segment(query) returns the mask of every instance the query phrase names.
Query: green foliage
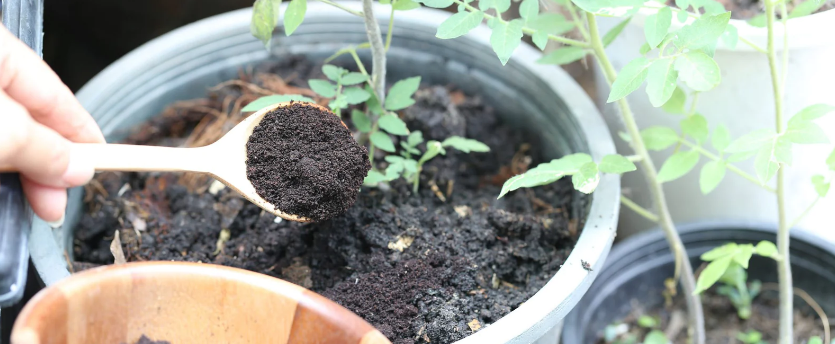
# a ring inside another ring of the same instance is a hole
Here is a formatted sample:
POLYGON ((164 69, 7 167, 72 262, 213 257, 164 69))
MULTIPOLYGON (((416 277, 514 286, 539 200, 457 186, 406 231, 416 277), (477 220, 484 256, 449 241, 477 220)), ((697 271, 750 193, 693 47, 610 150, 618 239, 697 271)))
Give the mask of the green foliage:
POLYGON ((452 39, 464 35, 478 26, 481 22, 483 17, 483 13, 477 11, 475 12, 460 12, 452 15, 439 26, 436 35, 436 37, 443 39, 452 39))
POLYGON ((669 341, 663 331, 658 330, 654 330, 649 332, 644 339, 643 344, 668 344, 669 341))
POLYGON ((509 9, 511 4, 511 0, 482 0, 478 2, 478 6, 480 10, 485 11, 489 9, 495 9, 499 13, 505 12, 509 9))
POLYGON ((391 134, 396 135, 409 135, 409 131, 406 126, 405 122, 402 121, 397 115, 392 113, 389 113, 382 116, 378 119, 378 126, 382 129, 391 134))
POLYGON ((367 133, 371 131, 372 127, 371 121, 365 113, 361 111, 354 109, 351 114, 351 119, 354 125, 359 131, 363 133, 367 133))
POLYGON ((631 61, 625 66, 621 70, 617 77, 613 82, 607 103, 613 102, 623 98, 638 89, 647 78, 650 61, 642 56, 631 61))
POLYGON ((544 64, 550 64, 561 65, 571 63, 576 61, 582 58, 587 55, 589 51, 585 49, 577 47, 565 47, 556 49, 547 55, 537 60, 537 63, 544 64))
POLYGON ((286 36, 290 36, 298 27, 303 21, 306 12, 307 6, 307 0, 291 0, 287 7, 284 17, 284 24, 285 32, 286 36))
POLYGON ((833 149, 833 152, 827 157, 826 162, 827 165, 830 170, 835 171, 835 149, 833 149))
POLYGON ((581 166, 577 172, 572 175, 572 182, 575 189, 586 194, 592 193, 599 183, 600 177, 598 171, 598 165, 593 162, 587 162, 581 166))
POLYGON ((691 51, 708 47, 716 43, 716 42, 724 32, 729 22, 731 14, 729 11, 721 14, 711 15, 704 15, 695 20, 692 24, 684 26, 680 29, 673 42, 680 50, 690 49, 691 51))
POLYGON ((578 7, 587 12, 605 16, 623 16, 631 12, 635 7, 643 4, 644 0, 571 0, 578 7))
POLYGON ((709 161, 701 169, 699 182, 701 191, 703 194, 707 194, 714 190, 724 178, 726 171, 726 163, 722 161, 709 161))
POLYGON ((446 8, 452 5, 454 1, 450 0, 419 0, 417 1, 428 7, 437 8, 446 8))
POLYGON ((529 188, 549 184, 566 176, 571 176, 575 189, 586 194, 593 192, 600 180, 599 172, 619 174, 635 170, 634 164, 626 158, 618 155, 610 155, 603 158, 599 165, 595 163, 590 155, 583 153, 575 153, 537 166, 522 174, 514 176, 505 182, 498 198, 502 197, 509 192, 522 188, 529 188))
POLYGON ((672 128, 660 126, 652 126, 641 131, 641 136, 647 149, 657 151, 664 150, 679 141, 679 136, 672 128))
POLYGON ((312 79, 307 82, 312 90, 321 96, 325 98, 331 98, 336 96, 337 86, 333 84, 326 80, 318 79, 312 79))
POLYGON ((747 312, 746 307, 750 308, 750 301, 756 293, 750 292, 745 283, 746 278, 744 271, 748 266, 750 258, 754 254, 775 259, 777 250, 773 243, 766 241, 762 241, 756 245, 729 243, 715 248, 701 255, 703 261, 710 262, 698 277, 696 293, 700 293, 714 285, 719 280, 735 289, 739 295, 734 294, 726 289, 726 294, 733 294, 740 303, 736 306, 743 309, 743 315, 747 312))
POLYGON ((726 126, 719 124, 714 131, 714 133, 711 139, 711 143, 714 149, 718 151, 722 152, 726 150, 730 143, 730 135, 728 130, 726 126))
POLYGON ((260 40, 264 43, 265 48, 269 49, 273 31, 278 21, 280 13, 280 6, 281 0, 256 0, 253 5, 253 12, 250 27, 251 34, 260 40))
POLYGON ((658 324, 658 320, 655 318, 650 316, 644 315, 639 317, 637 322, 640 327, 647 328, 654 328, 659 325, 658 324))
POLYGON ((284 102, 294 101, 307 102, 313 102, 315 101, 305 96, 299 95, 271 95, 258 98, 244 107, 241 111, 244 112, 252 112, 260 110, 269 106, 284 102))
POLYGON ((618 24, 611 29, 603 36, 601 40, 603 43, 604 47, 608 47, 631 21, 632 17, 628 17, 623 20, 618 24))
POLYGON ((709 132, 708 127, 707 120, 703 116, 698 114, 694 114, 684 119, 680 122, 682 133, 690 136, 700 143, 707 140, 709 132))
POLYGON ((635 171, 637 168, 634 163, 625 157, 617 154, 610 154, 612 155, 607 155, 602 158, 599 167, 600 172, 606 173, 621 174, 628 172, 635 171))
POLYGON ((469 139, 457 136, 453 136, 446 139, 442 142, 442 147, 449 147, 454 148, 465 153, 476 152, 489 152, 490 148, 485 144, 473 139, 469 139))
POLYGON ((676 86, 676 81, 678 77, 678 73, 674 67, 674 59, 666 58, 653 61, 648 70, 646 91, 653 106, 659 107, 666 103, 671 98, 676 86))
POLYGON ((774 258, 776 257, 778 251, 776 246, 774 243, 767 241, 761 241, 756 245, 755 249, 755 253, 762 256, 774 258))
POLYGON ((406 11, 414 9, 420 8, 420 4, 414 1, 410 0, 397 0, 392 3, 392 8, 397 11, 406 11))
MULTIPOLYGON (((520 44, 523 33, 522 29, 523 25, 522 20, 515 20, 508 22, 496 22, 492 27, 492 33, 490 37, 490 42, 493 49, 501 61, 502 65, 506 64, 516 47, 520 44)), ((509 5, 509 0, 507 1, 509 5)))
POLYGON ((746 344, 766 344, 762 339, 762 335, 759 331, 752 330, 747 333, 741 332, 737 333, 737 339, 742 342, 746 344))
POLYGON ((657 13, 647 16, 644 23, 644 31, 647 42, 652 48, 656 48, 666 36, 672 21, 672 10, 668 7, 662 7, 657 13))
POLYGON ((395 148, 393 142, 390 137, 386 134, 377 130, 376 132, 372 133, 369 138, 372 144, 376 147, 387 152, 391 153, 395 153, 395 148))
POLYGON ((658 181, 662 183, 671 181, 679 178, 683 176, 695 167, 699 160, 700 154, 696 151, 693 150, 689 151, 680 151, 675 153, 664 162, 658 173, 658 181))
POLYGON ((808 344, 823 344, 823 340, 821 338, 817 336, 812 336, 807 343, 808 344))
POLYGON ((686 98, 687 98, 685 93, 680 87, 676 87, 670 99, 662 106, 662 110, 670 114, 686 114, 685 108, 686 98))
POLYGON ((539 0, 523 0, 519 7, 519 13, 522 18, 526 21, 530 21, 530 20, 535 18, 539 13, 539 0))
POLYGON ((772 143, 776 135, 773 129, 758 129, 731 142, 729 146, 725 150, 725 152, 732 153, 742 153, 756 151, 763 147, 772 143))
POLYGON ((386 110, 395 111, 403 109, 414 104, 412 97, 419 87, 421 77, 417 76, 401 80, 395 83, 390 89, 386 98, 385 107, 386 110))
POLYGON ((721 78, 719 66, 713 59, 703 52, 699 51, 692 51, 683 55, 677 59, 675 66, 682 80, 693 90, 702 92, 711 90, 721 82, 721 78))

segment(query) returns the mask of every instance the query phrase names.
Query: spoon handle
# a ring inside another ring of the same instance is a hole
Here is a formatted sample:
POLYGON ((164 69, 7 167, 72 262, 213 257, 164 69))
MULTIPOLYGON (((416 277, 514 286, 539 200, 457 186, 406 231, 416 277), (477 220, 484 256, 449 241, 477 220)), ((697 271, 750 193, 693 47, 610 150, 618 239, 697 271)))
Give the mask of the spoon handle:
MULTIPOLYGON (((157 172, 207 172, 211 165, 212 157, 210 147, 186 148, 116 144, 106 144, 72 143, 72 149, 73 159, 81 159, 89 161, 94 167, 96 171, 157 172)), ((0 164, 0 172, 17 172, 12 166, 0 164)))

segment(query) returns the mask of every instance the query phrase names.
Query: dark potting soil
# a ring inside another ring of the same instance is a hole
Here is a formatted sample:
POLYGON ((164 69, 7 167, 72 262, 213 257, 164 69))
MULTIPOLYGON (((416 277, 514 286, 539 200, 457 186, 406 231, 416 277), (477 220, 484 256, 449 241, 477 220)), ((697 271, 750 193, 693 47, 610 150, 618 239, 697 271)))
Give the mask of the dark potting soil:
POLYGON ((134 344, 172 344, 168 341, 161 340, 155 341, 149 338, 145 335, 143 334, 137 342, 133 343, 134 344))
MULTIPOLYGON (((732 19, 736 19, 745 20, 750 19, 765 12, 764 1, 758 0, 716 0, 720 3, 731 13, 732 19)), ((835 0, 826 0, 823 6, 813 13, 818 13, 835 8, 835 0)), ((813 0, 788 0, 787 7, 787 11, 790 13, 794 7, 801 2, 811 1, 813 0)), ((675 2, 674 0, 668 0, 668 4, 674 6, 675 2)))
MULTIPOLYGON (((771 343, 776 343, 779 333, 779 302, 776 291, 765 291, 756 297, 752 303, 752 311, 749 319, 743 320, 738 317, 736 309, 725 296, 716 293, 711 289, 702 296, 703 311, 705 316, 706 343, 742 343, 736 339, 739 333, 748 333, 753 330, 762 333, 762 340, 771 343)), ((668 334, 668 338, 673 337, 673 344, 687 344, 685 301, 681 298, 676 298, 671 308, 657 307, 646 309, 634 302, 633 313, 620 321, 628 326, 630 332, 621 336, 620 339, 634 334, 638 339, 642 339, 649 331, 638 326, 637 321, 640 316, 647 315, 653 317, 659 321, 657 329, 668 334)), ((823 337, 824 332, 820 318, 813 312, 802 305, 796 305, 796 310, 794 314, 794 337, 793 343, 806 343, 811 336, 818 336, 823 337)), ((612 344, 617 342, 610 342, 600 339, 596 344, 612 344)))
POLYGON ((343 213, 354 204, 364 179, 371 167, 366 148, 359 145, 350 132, 334 114, 314 106, 297 103, 268 112, 254 129, 247 143, 247 176, 259 195, 284 213, 296 215, 318 221, 326 220, 343 213))
MULTIPOLYGON (((362 187, 355 204, 342 214, 326 221, 305 224, 280 220, 209 179, 199 175, 166 173, 100 173, 86 189, 84 214, 75 233, 74 257, 81 262, 109 265, 113 260, 109 245, 117 229, 128 261, 159 260, 197 261, 242 268, 285 279, 325 295, 363 317, 396 344, 419 343, 452 343, 494 322, 525 302, 557 272, 574 246, 581 225, 573 215, 584 211, 573 207, 578 196, 568 179, 542 187, 517 191, 497 200, 501 185, 508 178, 544 160, 532 135, 503 125, 496 114, 478 98, 439 86, 418 89, 414 105, 399 114, 413 130, 422 130, 426 140, 442 140, 449 135, 461 135, 484 142, 492 149, 489 153, 464 154, 451 149, 425 164, 418 194, 412 194, 410 184, 398 179, 385 189, 362 187)), ((239 108, 264 93, 301 94, 316 98, 303 80, 323 77, 320 64, 292 57, 211 89, 207 98, 175 104, 134 132, 126 141, 144 144, 197 146, 210 143, 238 121, 239 108)), ((374 163, 385 161, 379 153, 374 163)))

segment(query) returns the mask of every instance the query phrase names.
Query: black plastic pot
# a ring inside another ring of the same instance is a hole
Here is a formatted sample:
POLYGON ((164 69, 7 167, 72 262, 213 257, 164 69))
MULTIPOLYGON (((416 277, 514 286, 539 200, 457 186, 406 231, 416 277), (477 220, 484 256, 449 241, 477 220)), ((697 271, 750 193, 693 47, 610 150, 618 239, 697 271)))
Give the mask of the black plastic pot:
MULTIPOLYGON (((600 274, 583 298, 566 318, 561 342, 568 344, 594 343, 607 325, 628 315, 632 310, 632 299, 649 308, 663 304, 662 292, 664 280, 674 274, 673 258, 662 232, 658 229, 629 238, 614 246, 600 274)), ((792 235, 790 252, 794 285, 808 292, 821 306, 828 315, 835 312, 835 245, 809 232, 795 230, 792 235)), ((717 246, 730 242, 755 244, 762 240, 774 241, 776 236, 776 226, 759 223, 717 221, 686 224, 678 227, 683 242, 694 267, 701 265, 700 255, 717 246)), ((751 259, 749 269, 749 279, 758 279, 765 283, 777 281, 776 265, 773 260, 755 255, 751 259)), ((799 307, 806 303, 797 297, 794 306, 799 307)))

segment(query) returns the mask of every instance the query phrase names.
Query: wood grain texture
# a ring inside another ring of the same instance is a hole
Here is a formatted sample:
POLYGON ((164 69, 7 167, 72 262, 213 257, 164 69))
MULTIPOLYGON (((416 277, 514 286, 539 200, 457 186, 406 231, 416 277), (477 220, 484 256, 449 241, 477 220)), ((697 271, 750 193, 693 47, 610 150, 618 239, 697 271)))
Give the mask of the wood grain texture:
POLYGON ((84 271, 38 293, 22 310, 12 330, 12 344, 107 344, 134 343, 143 334, 155 340, 166 340, 173 344, 194 343, 364 344, 391 344, 382 335, 361 318, 333 302, 293 284, 267 276, 239 269, 207 264, 179 262, 146 262, 103 267, 84 271))

